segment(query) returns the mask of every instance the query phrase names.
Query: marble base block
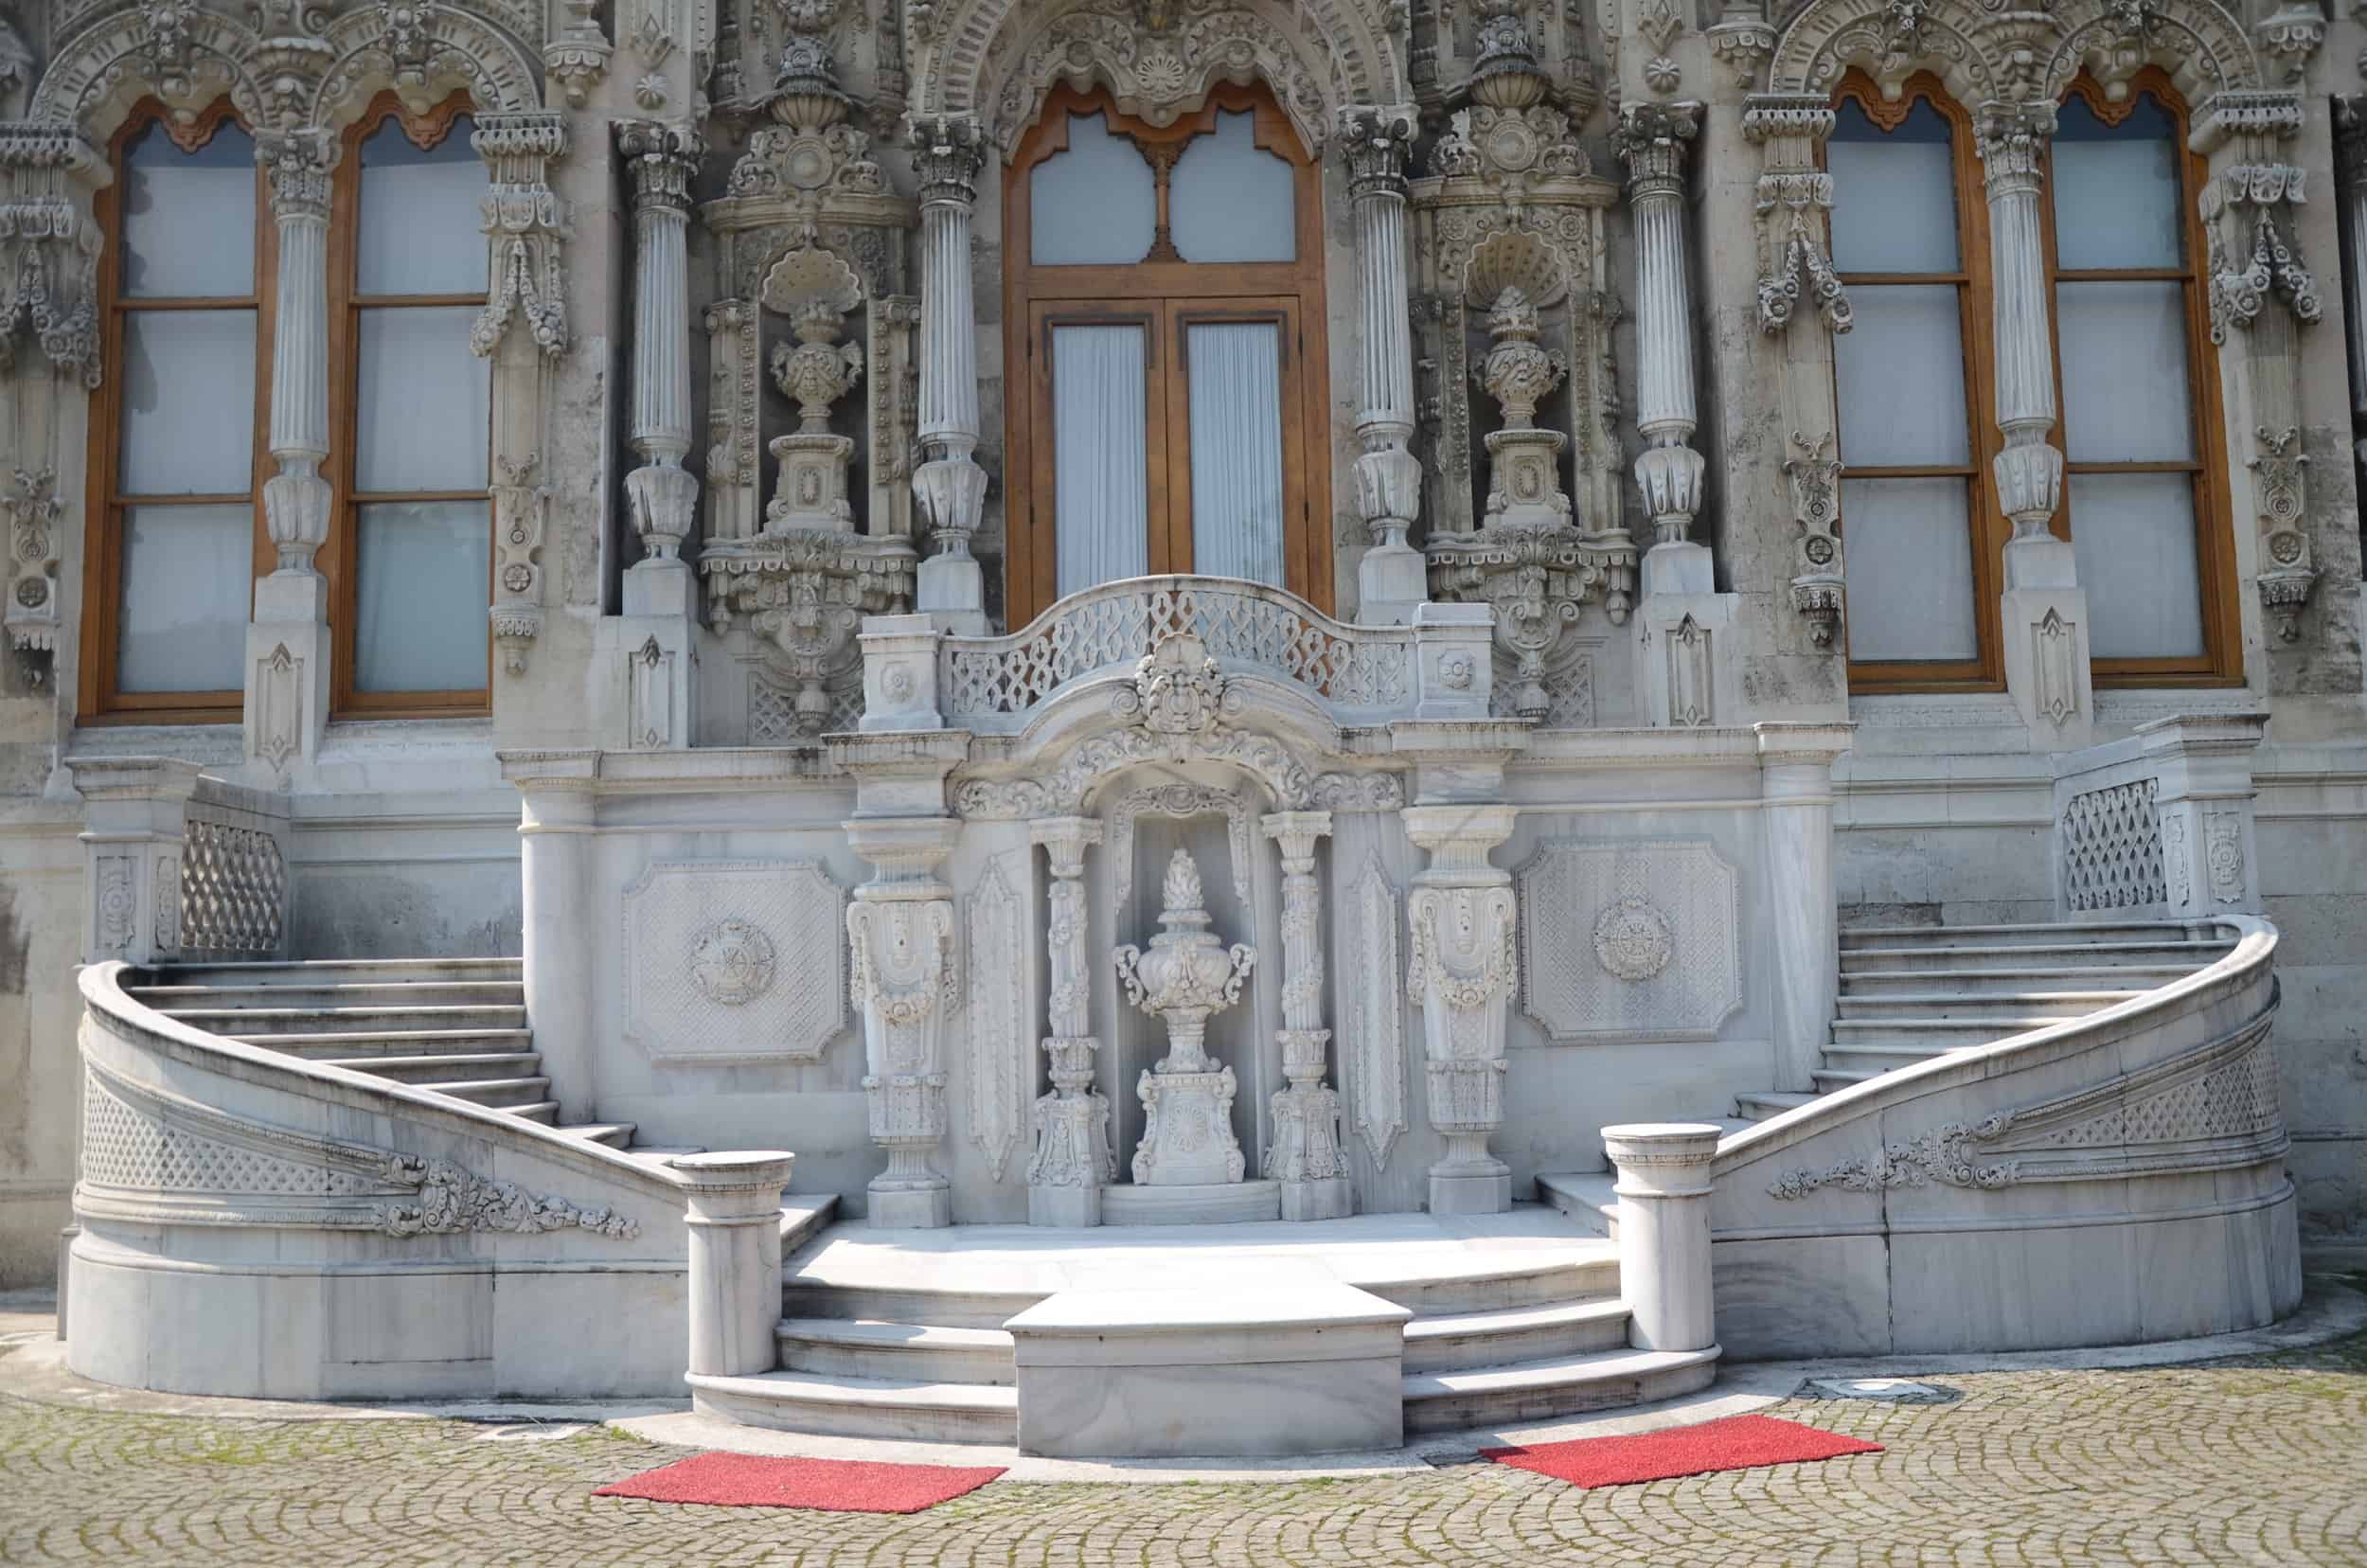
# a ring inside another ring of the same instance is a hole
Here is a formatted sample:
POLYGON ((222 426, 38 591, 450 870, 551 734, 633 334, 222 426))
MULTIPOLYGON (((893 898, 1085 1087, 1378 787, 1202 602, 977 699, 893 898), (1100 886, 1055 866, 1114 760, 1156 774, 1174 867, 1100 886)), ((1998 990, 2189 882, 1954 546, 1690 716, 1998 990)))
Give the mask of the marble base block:
POLYGON ((1122 1184, 1102 1188, 1102 1223, 1109 1225, 1197 1224, 1268 1221, 1281 1219, 1281 1183, 1270 1180, 1203 1185, 1155 1186, 1122 1184))
POLYGON ((1507 1211, 1511 1205, 1511 1181, 1508 1169, 1495 1173, 1431 1174, 1429 1210, 1433 1214, 1494 1214, 1507 1211))
POLYGON ((1030 1187, 1028 1224, 1035 1226, 1061 1228, 1084 1228, 1103 1224, 1103 1186, 1088 1187, 1030 1187))
POLYGON ((1354 1213, 1352 1191, 1347 1177, 1337 1177, 1312 1181, 1286 1181, 1281 1184, 1281 1219, 1291 1221, 1311 1221, 1348 1218, 1354 1213))
POLYGON ((1014 1345, 1021 1452, 1059 1457, 1153 1457, 1273 1454, 1392 1450, 1403 1443, 1401 1345, 1409 1310, 1345 1284, 1280 1288, 1059 1292, 1006 1321, 1014 1345))
POLYGON ((867 1225, 873 1229, 917 1229, 943 1228, 951 1224, 950 1188, 943 1187, 920 1190, 869 1191, 867 1225))

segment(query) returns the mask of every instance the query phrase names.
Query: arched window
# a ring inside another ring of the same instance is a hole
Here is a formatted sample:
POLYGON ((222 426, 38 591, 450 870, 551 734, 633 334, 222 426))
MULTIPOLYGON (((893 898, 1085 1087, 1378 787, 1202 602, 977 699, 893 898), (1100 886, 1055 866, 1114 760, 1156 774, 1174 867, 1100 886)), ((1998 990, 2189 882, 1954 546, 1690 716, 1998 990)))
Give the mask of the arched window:
MULTIPOLYGON (((268 451, 276 234, 252 136, 224 102, 183 125, 152 101, 137 107, 112 145, 117 178, 100 193, 106 375, 93 407, 81 714, 96 722, 237 719, 254 579, 276 564, 262 523, 261 486, 275 469, 268 451)), ((329 478, 337 511, 314 564, 328 578, 334 636, 333 711, 356 716, 486 710, 489 663, 489 367, 469 349, 469 330, 485 299, 487 264, 479 207, 488 176, 470 146, 465 97, 412 117, 387 94, 350 127, 333 177, 329 271, 329 478)))
POLYGON ((488 273, 479 205, 488 176, 469 139, 474 124, 457 99, 425 118, 411 118, 389 93, 348 131, 330 255, 333 370, 332 461, 340 510, 333 542, 346 569, 337 573, 337 707, 360 714, 484 708, 489 677, 490 574, 489 429, 490 362, 471 352, 470 331, 485 302, 488 273))
POLYGON ((93 403, 83 653, 84 710, 108 709, 133 719, 237 717, 252 581, 273 562, 258 523, 268 403, 272 223, 251 137, 222 103, 184 126, 152 101, 139 107, 112 143, 116 177, 100 194, 102 298, 106 301, 102 390, 93 403))
POLYGON ((1285 586, 1322 604, 1328 600, 1327 469, 1321 440, 1324 390, 1318 178, 1293 130, 1263 91, 1222 87, 1200 113, 1160 129, 1122 115, 1105 94, 1059 89, 1015 157, 1006 199, 1009 581, 1013 625, 1069 593, 1128 576, 1185 571, 1243 577, 1285 586))
MULTIPOLYGON (((2083 78, 2062 104, 2047 161, 2044 237, 2059 418, 2050 438, 2066 456, 2066 482, 2054 527, 2073 543, 2089 605, 2091 660, 2097 685, 2204 684, 2240 679, 2234 561, 2216 386, 2198 267, 2198 161, 2185 151, 2184 112, 2166 80, 2148 70, 2118 104, 2083 78)), ((1990 689, 2002 685, 1996 580, 2010 526, 2000 511, 1990 465, 2000 446, 1989 365, 1996 308, 1981 172, 1968 118, 1927 75, 1912 79, 1895 103, 1856 76, 1840 88, 1825 165, 1834 177, 1833 261, 1850 294, 1857 326, 1834 341, 1853 689, 1990 689)))

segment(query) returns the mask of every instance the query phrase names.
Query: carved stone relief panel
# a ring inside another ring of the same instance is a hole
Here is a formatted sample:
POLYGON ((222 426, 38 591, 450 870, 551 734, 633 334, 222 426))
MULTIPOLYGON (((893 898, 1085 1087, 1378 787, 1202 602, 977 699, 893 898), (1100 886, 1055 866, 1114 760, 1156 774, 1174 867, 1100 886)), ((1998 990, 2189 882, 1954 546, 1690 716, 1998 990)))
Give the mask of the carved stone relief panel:
POLYGON ((1339 994, 1340 1045, 1350 1128, 1377 1170, 1386 1170, 1397 1136, 1408 1129, 1403 1011, 1395 985, 1386 983, 1399 972, 1399 893, 1376 855, 1370 855, 1346 889, 1344 909, 1339 918, 1343 948, 1339 994))
POLYGON ((1034 1078, 1027 976, 1025 880, 1028 868, 1023 856, 1003 856, 989 863, 967 901, 968 988, 965 1021, 968 1137, 985 1158, 994 1181, 1002 1181, 1027 1125, 1034 1078))
POLYGON ((1709 1039, 1742 1004, 1739 889, 1736 870, 1705 840, 1634 841, 1547 840, 1515 873, 1522 927, 1522 1008, 1557 1042, 1614 1035, 1626 1039, 1709 1039))
POLYGON ((626 891, 622 901, 626 1037, 658 1062, 814 1062, 845 1025, 846 971, 843 891, 816 862, 756 861, 655 861, 626 891))

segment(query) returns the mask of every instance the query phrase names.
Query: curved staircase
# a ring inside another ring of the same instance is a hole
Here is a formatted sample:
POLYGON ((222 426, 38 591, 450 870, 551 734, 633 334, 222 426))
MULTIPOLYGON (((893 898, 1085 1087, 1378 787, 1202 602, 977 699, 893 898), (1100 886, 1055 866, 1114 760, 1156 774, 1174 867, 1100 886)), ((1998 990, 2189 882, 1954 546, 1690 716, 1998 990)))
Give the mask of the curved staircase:
POLYGON ((185 964, 157 967, 155 982, 126 987, 126 995, 184 1025, 304 1060, 370 1075, 495 1110, 620 1150, 630 1148, 632 1123, 559 1124, 560 1106, 534 1045, 525 1002, 522 960, 511 958, 439 958, 185 964))
MULTIPOLYGON (((1011 1445, 1019 1434, 1013 1337, 1002 1325, 1055 1292, 954 1280, 952 1268, 917 1269, 890 1280, 861 1260, 859 1248, 881 1235, 850 1225, 825 1236, 785 1265, 775 1371, 745 1378, 692 1377, 701 1403, 739 1421, 810 1434, 1011 1445)), ((1340 1255, 1329 1266, 1342 1281, 1415 1313, 1403 1331, 1401 1391, 1406 1436, 1531 1421, 1670 1398, 1708 1384, 1718 1352, 1656 1352, 1629 1347, 1629 1310, 1620 1299, 1618 1252, 1611 1242, 1567 1233, 1517 1252, 1470 1251, 1463 1267, 1340 1255)), ((1253 1247, 1258 1231, 1289 1232, 1310 1249, 1321 1245, 1311 1234, 1366 1222, 1224 1226, 1253 1247)), ((1194 1276, 1217 1279, 1242 1262, 1213 1259, 1194 1276)), ((1512 1218, 1533 1229, 1539 1211, 1524 1207, 1512 1218)), ((968 1227, 970 1243, 991 1251, 993 1239, 968 1227)), ((1012 1245, 1023 1245, 1028 1233, 1012 1226, 1012 1245)), ((1172 1256, 1150 1267, 1175 1268, 1172 1256)))

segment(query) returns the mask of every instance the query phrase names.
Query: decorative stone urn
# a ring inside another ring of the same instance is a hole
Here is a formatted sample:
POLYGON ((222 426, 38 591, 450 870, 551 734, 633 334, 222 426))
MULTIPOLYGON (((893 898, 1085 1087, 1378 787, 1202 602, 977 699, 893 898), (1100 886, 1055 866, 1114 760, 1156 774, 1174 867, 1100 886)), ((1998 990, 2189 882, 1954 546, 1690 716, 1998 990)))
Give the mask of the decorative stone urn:
POLYGON ((839 343, 844 318, 837 299, 820 295, 800 301, 791 317, 796 346, 783 345, 774 353, 773 371, 781 392, 798 403, 801 419, 799 431, 774 438, 768 446, 780 464, 779 487, 767 513, 767 533, 802 528, 852 528, 852 508, 847 496, 847 472, 855 442, 828 432, 830 409, 855 383, 863 371, 863 351, 855 345, 839 343))
POLYGON ((1256 958, 1253 948, 1238 943, 1226 950, 1210 932, 1201 878, 1188 851, 1177 849, 1165 875, 1162 932, 1151 938, 1148 954, 1129 944, 1116 950, 1112 957, 1130 1002, 1166 1021, 1170 1052, 1141 1077, 1137 1090, 1146 1111, 1146 1131, 1131 1164, 1136 1184, 1147 1185, 1194 1185, 1239 1183, 1246 1164, 1229 1121, 1237 1085, 1232 1068, 1212 1062, 1204 1049, 1206 1019, 1236 1002, 1256 958))

